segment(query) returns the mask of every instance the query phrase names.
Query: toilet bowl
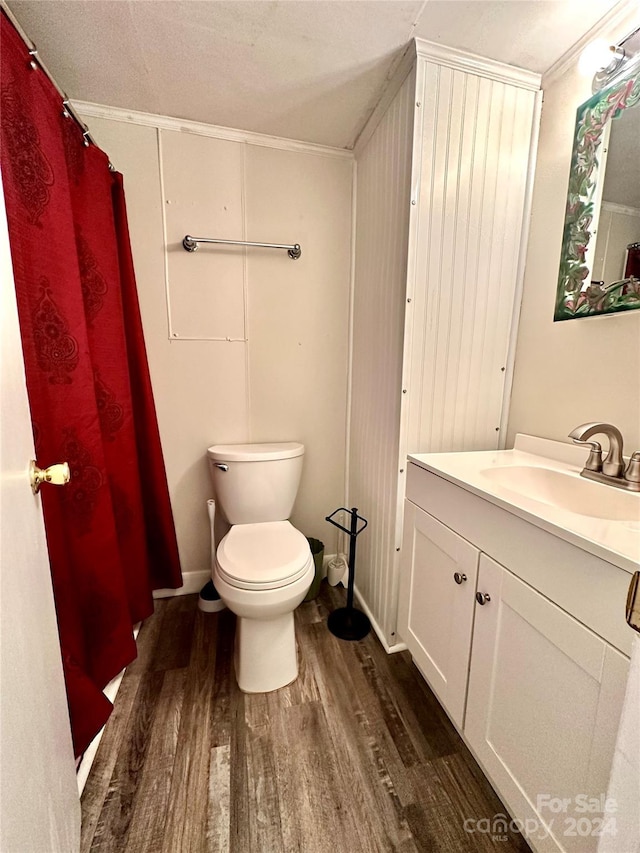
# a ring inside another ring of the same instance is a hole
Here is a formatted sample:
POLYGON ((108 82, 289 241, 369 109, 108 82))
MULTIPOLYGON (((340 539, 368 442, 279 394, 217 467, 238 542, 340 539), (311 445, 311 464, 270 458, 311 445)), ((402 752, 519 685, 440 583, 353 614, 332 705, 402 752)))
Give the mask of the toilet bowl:
POLYGON ((288 521, 234 526, 219 545, 213 577, 216 588, 228 608, 237 615, 235 646, 235 666, 237 682, 241 690, 250 693, 271 692, 294 681, 298 672, 293 610, 301 603, 314 577, 314 562, 306 539, 288 521))
POLYGON ((237 681, 241 690, 248 693, 271 692, 294 681, 298 672, 296 643, 293 611, 303 600, 315 576, 315 568, 308 541, 288 520, 300 479, 303 445, 291 442, 279 444, 213 446, 208 453, 217 502, 231 527, 217 547, 212 580, 223 602, 237 617, 234 660, 237 681))

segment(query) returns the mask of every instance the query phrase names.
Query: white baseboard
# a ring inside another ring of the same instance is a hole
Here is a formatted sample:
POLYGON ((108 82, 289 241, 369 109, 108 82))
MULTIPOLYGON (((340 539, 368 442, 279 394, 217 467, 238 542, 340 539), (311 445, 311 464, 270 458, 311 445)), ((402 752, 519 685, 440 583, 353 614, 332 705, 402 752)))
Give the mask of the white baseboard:
POLYGON ((407 646, 403 641, 390 646, 387 641, 382 630, 378 624, 361 593, 354 584, 354 594, 357 599, 360 606, 369 619, 374 630, 385 650, 389 654, 394 654, 406 650, 407 646))

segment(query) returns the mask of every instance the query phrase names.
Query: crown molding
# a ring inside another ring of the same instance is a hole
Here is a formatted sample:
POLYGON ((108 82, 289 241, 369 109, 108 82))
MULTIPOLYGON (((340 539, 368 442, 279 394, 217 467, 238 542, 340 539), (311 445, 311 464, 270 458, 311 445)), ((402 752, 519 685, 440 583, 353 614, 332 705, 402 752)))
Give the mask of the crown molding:
POLYGON ((413 69, 418 58, 434 62, 439 65, 474 74, 534 91, 540 90, 541 75, 464 51, 437 44, 420 38, 414 38, 408 46, 389 75, 387 84, 378 102, 355 140, 354 150, 357 157, 369 141, 397 93, 413 69))
POLYGON ((160 129, 189 133, 202 136, 249 144, 264 147, 341 159, 354 160, 353 151, 301 141, 283 138, 177 118, 81 101, 73 100, 72 104, 76 111, 85 117, 105 119, 160 129))
POLYGON ((614 30, 619 27, 625 31, 619 34, 622 39, 634 25, 626 22, 628 18, 633 20, 634 12, 640 25, 640 17, 637 0, 621 0, 611 9, 542 75, 542 86, 546 88, 564 75, 578 61, 581 54, 585 48, 605 31, 614 30))
POLYGON ((465 51, 448 47, 418 38, 414 38, 416 56, 440 65, 516 86, 527 90, 536 91, 540 90, 541 78, 540 74, 476 55, 465 51))

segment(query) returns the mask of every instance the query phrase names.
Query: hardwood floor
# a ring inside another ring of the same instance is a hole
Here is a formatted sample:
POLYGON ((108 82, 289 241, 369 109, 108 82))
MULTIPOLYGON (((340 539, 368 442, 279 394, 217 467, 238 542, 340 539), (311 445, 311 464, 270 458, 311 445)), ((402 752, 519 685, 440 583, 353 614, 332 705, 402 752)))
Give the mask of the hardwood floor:
POLYGON ((232 660, 235 619, 228 611, 205 615, 198 610, 196 595, 156 601, 156 614, 143 624, 138 639, 139 656, 126 672, 82 797, 82 850, 109 853, 294 853, 381 853, 386 850, 407 853, 465 853, 469 851, 530 851, 518 833, 497 841, 484 832, 466 833, 464 823, 506 812, 406 653, 387 655, 373 633, 362 642, 344 642, 332 636, 326 626, 327 613, 344 602, 344 591, 324 584, 319 599, 302 605, 296 612, 300 675, 295 683, 271 694, 241 694, 235 682, 232 660))

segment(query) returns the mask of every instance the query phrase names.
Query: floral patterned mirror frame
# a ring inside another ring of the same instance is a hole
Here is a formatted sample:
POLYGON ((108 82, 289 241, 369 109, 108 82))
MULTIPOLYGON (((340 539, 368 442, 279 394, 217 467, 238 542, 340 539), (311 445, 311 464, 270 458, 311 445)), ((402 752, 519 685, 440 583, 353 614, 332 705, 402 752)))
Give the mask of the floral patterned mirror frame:
MULTIPOLYGON (((605 286, 595 283, 587 284, 590 271, 584 260, 589 241, 594 238, 591 231, 594 214, 594 198, 598 173, 598 160, 599 148, 606 125, 623 110, 635 107, 640 108, 640 68, 636 67, 633 72, 592 97, 578 108, 566 209, 562 250, 554 318, 558 321, 636 309, 640 309, 640 279, 632 276, 605 286)), ((636 168, 636 164, 629 164, 632 170, 636 168)))

